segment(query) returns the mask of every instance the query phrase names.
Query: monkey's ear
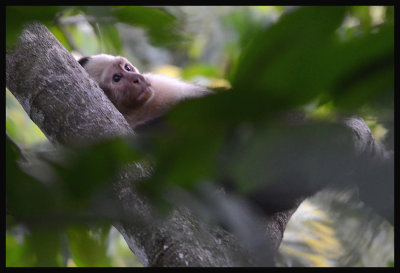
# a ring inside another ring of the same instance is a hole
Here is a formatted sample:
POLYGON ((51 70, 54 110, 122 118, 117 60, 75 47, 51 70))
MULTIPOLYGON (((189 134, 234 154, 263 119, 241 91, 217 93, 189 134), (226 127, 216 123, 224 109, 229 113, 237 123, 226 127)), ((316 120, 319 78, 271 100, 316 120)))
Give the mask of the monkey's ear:
POLYGON ((86 63, 90 60, 90 57, 82 57, 82 58, 78 60, 78 61, 82 67, 84 67, 86 63))

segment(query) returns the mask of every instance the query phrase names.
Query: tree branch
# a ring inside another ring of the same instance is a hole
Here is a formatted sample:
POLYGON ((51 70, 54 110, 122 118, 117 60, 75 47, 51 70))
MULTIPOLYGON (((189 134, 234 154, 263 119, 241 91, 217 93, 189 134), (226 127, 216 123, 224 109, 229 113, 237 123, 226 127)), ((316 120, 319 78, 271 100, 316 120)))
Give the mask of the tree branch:
MULTIPOLYGON (((21 104, 30 117, 41 129, 50 141, 56 144, 76 142, 91 142, 116 136, 135 135, 123 117, 115 108, 95 82, 89 78, 87 74, 71 55, 43 25, 37 23, 28 26, 23 30, 16 48, 6 54, 6 85, 21 104)), ((138 164, 133 164, 120 175, 120 179, 114 183, 117 197, 127 219, 114 224, 124 237, 129 246, 139 259, 143 266, 241 266, 249 264, 241 247, 233 235, 218 227, 212 227, 199 221, 185 210, 175 210, 173 214, 165 220, 161 220, 154 216, 146 199, 138 195, 132 187, 151 172, 138 164), (152 223, 144 225, 128 220, 138 218, 140 223, 152 223)), ((283 229, 276 229, 279 234, 278 239, 273 245, 278 246, 283 235, 283 229)), ((279 220, 280 226, 286 226, 288 216, 285 221, 279 220)))

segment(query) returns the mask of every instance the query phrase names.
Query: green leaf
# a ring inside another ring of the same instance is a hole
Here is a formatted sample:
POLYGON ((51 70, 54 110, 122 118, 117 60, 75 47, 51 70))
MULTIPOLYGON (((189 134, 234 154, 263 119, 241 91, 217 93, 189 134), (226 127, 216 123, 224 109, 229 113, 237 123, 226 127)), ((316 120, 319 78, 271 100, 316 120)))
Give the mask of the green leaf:
POLYGON ((222 77, 221 72, 217 69, 219 68, 210 65, 204 64, 195 64, 185 68, 182 73, 182 78, 186 79, 190 79, 195 76, 201 75, 207 77, 222 77))
POLYGON ((85 205, 89 203, 91 198, 99 194, 105 194, 112 192, 111 187, 111 182, 122 166, 133 162, 140 159, 140 155, 134 151, 127 142, 120 139, 113 139, 87 147, 77 146, 70 146, 69 153, 66 154, 67 157, 66 162, 47 162, 54 168, 61 180, 59 186, 60 193, 69 201, 68 206, 77 208, 85 205))
MULTIPOLYGON (((279 192, 302 191, 311 191, 329 183, 342 175, 351 166, 353 150, 353 140, 350 131, 342 126, 326 123, 290 126, 276 125, 272 123, 267 126, 257 127, 243 127, 237 134, 235 145, 227 146, 224 169, 242 192, 249 192, 261 187, 274 186, 278 181, 279 192), (289 183, 285 186, 284 182, 289 183)), ((279 203, 283 200, 275 200, 279 203)))
POLYGON ((67 229, 69 247, 71 251, 72 257, 76 265, 79 266, 92 267, 111 266, 111 262, 109 257, 107 255, 107 246, 106 241, 104 235, 97 239, 91 230, 83 226, 74 226, 67 229))
POLYGON ((33 266, 36 264, 34 263, 35 259, 34 255, 31 251, 30 253, 27 245, 22 241, 21 243, 18 239, 17 236, 12 235, 7 232, 6 235, 6 267, 14 267, 29 266, 33 266))
POLYGON ((176 18, 161 8, 153 8, 141 6, 130 6, 126 7, 112 7, 112 13, 120 22, 135 26, 138 26, 144 28, 149 36, 151 41, 156 45, 167 46, 175 43, 180 37, 175 24, 176 22, 176 18))
POLYGON ((31 229, 31 234, 26 236, 27 242, 28 247, 30 252, 34 253, 36 257, 35 266, 46 267, 62 266, 62 262, 60 250, 60 244, 59 231, 52 229, 31 229))
POLYGON ((368 33, 348 40, 342 44, 333 44, 331 49, 326 56, 326 70, 330 76, 329 79, 332 83, 332 97, 336 105, 349 109, 365 104, 374 104, 377 100, 389 102, 390 107, 393 100, 394 80, 394 29, 393 25, 384 25, 374 30, 378 33, 368 33))
POLYGON ((33 228, 28 230, 28 233, 24 227, 24 232, 18 232, 16 237, 8 233, 6 235, 6 267, 28 267, 39 266, 43 267, 52 266, 63 266, 62 262, 60 248, 59 232, 57 230, 49 229, 41 229, 33 228))
POLYGON ((106 46, 105 51, 110 53, 111 54, 118 55, 120 54, 122 49, 122 45, 118 30, 117 30, 116 26, 111 24, 97 23, 96 24, 92 23, 92 26, 99 40, 104 42, 105 46, 106 46))
POLYGON ((222 18, 222 23, 225 27, 230 28, 234 28, 238 34, 239 38, 239 47, 243 47, 250 42, 249 41, 253 39, 255 35, 261 31, 263 26, 263 22, 254 13, 256 12, 255 7, 243 7, 242 9, 233 11, 226 16, 222 18))
POLYGON ((257 96, 264 103, 266 108, 272 107, 276 111, 276 105, 283 109, 303 104, 324 90, 326 73, 321 65, 320 59, 326 54, 326 47, 332 40, 335 31, 340 25, 344 17, 345 7, 302 7, 290 13, 282 15, 279 21, 275 24, 261 32, 254 38, 243 52, 231 81, 234 88, 245 97, 250 93, 257 96))
MULTIPOLYGON (((173 45, 181 38, 177 28, 175 26, 176 18, 161 8, 153 8, 141 6, 124 6, 112 7, 88 6, 81 9, 88 14, 96 17, 98 22, 102 22, 104 18, 115 18, 117 22, 128 24, 132 26, 140 27, 146 30, 152 43, 161 46, 168 46, 173 45)), ((115 30, 110 29, 105 29, 106 32, 112 34, 113 38, 116 38, 115 30)), ((118 48, 118 44, 113 44, 118 48)), ((116 43, 116 41, 112 41, 112 43, 116 43)), ((113 25, 115 22, 111 22, 113 25)), ((102 27, 107 23, 104 23, 102 27)), ((109 27, 110 23, 108 23, 109 27)))
POLYGON ((9 139, 6 139, 6 192, 8 209, 20 217, 29 219, 32 217, 40 215, 53 209, 55 203, 52 194, 46 186, 21 170, 17 163, 19 159, 19 153, 9 139))
POLYGON ((50 26, 57 12, 61 11, 63 7, 55 6, 6 6, 6 43, 7 47, 11 46, 15 43, 17 38, 25 24, 35 21, 39 21, 45 25, 50 26))
POLYGON ((68 41, 65 35, 61 30, 58 25, 53 25, 55 26, 48 26, 49 31, 51 31, 51 32, 60 43, 69 51, 73 50, 72 49, 71 46, 68 41))

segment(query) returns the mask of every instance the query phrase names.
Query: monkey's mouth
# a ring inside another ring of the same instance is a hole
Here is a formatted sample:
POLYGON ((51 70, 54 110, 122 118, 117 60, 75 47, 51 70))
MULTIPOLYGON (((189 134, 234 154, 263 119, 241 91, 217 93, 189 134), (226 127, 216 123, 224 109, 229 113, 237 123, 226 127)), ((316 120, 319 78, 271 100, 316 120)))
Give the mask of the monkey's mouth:
POLYGON ((145 99, 145 100, 149 98, 151 94, 151 89, 148 87, 146 87, 142 89, 136 98, 136 100, 140 100, 145 99))

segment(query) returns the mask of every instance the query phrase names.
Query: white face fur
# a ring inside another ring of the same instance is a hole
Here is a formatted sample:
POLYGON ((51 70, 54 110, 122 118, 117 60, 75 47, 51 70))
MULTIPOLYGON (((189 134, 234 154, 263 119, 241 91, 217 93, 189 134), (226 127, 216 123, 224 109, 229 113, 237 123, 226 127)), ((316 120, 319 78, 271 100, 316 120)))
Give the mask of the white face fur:
POLYGON ((116 107, 120 111, 123 113, 143 105, 152 99, 154 91, 147 77, 139 73, 139 70, 130 63, 126 58, 118 56, 114 56, 103 54, 83 58, 79 61, 91 77, 96 81, 116 107))

